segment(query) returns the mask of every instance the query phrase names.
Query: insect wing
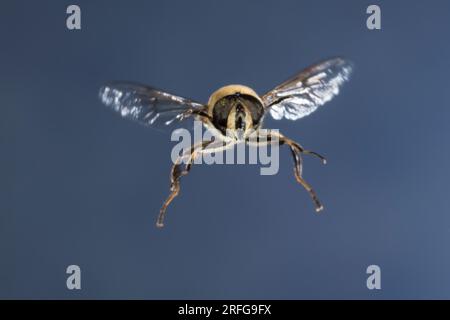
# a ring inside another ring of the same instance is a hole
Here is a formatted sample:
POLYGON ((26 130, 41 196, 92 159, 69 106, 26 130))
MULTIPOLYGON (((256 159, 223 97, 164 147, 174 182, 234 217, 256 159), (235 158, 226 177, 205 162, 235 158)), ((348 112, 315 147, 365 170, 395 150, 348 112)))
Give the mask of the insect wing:
POLYGON ((122 117, 127 118, 148 126, 167 126, 179 122, 197 112, 204 111, 206 107, 201 104, 186 98, 181 97, 147 86, 135 83, 127 82, 112 82, 102 87, 99 92, 99 98, 104 104, 120 114, 122 117))
POLYGON ((335 96, 339 93, 340 88, 344 82, 348 81, 353 68, 352 63, 341 58, 334 58, 309 67, 275 88, 262 97, 265 107, 269 110, 272 117, 277 120, 284 118, 291 120, 296 120, 304 117, 312 113, 320 106, 331 100, 335 96))

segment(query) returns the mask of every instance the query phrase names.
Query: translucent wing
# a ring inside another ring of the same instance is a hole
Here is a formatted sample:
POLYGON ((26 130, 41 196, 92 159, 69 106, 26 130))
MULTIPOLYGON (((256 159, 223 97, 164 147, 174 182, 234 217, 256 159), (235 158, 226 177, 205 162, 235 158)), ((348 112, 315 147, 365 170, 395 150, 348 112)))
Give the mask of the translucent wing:
POLYGON ((277 120, 284 118, 291 120, 296 120, 306 116, 314 112, 317 108, 330 100, 339 93, 340 88, 344 82, 348 81, 352 70, 352 64, 348 61, 341 58, 334 58, 312 66, 304 70, 289 80, 285 82, 263 96, 262 98, 266 108, 268 108, 272 117, 277 120))
POLYGON ((176 96, 160 90, 136 83, 126 82, 112 82, 102 87, 99 92, 99 97, 104 104, 120 114, 122 117, 134 120, 142 124, 151 126, 164 125, 169 125, 180 121, 193 114, 197 114, 205 111, 205 106, 189 99, 176 96))

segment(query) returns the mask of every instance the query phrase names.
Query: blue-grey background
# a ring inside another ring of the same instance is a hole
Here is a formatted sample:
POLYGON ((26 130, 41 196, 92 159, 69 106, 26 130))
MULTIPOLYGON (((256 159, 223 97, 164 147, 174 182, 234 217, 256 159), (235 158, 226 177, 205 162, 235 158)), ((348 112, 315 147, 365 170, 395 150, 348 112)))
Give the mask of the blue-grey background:
POLYGON ((0 7, 0 103, 1 107, 0 298, 143 298, 147 299, 198 298, 294 299, 307 298, 450 298, 450 252, 449 137, 450 3, 442 1, 158 1, 75 1, 82 9, 82 31, 68 31, 65 25, 67 1, 2 1, 0 7), (249 85, 261 94, 308 65, 337 54, 348 57, 356 64, 355 74, 338 97, 311 116, 296 122, 267 120, 266 126, 274 127, 313 150, 325 154, 330 164, 323 166, 315 158, 305 158, 304 176, 316 189, 326 209, 318 216, 307 193, 294 181, 290 152, 282 149, 279 175, 261 176, 257 165, 196 166, 182 182, 182 191, 169 210, 164 230, 155 228, 157 212, 168 194, 171 147, 170 136, 125 120, 103 107, 97 98, 97 90, 104 82, 116 79, 143 82, 204 102, 212 91, 231 82, 249 85), (376 2, 382 9, 382 31, 369 31, 366 27, 366 7, 376 2), (82 291, 67 291, 65 270, 72 263, 82 267, 82 291), (366 289, 366 268, 375 263, 382 269, 382 291, 366 289))

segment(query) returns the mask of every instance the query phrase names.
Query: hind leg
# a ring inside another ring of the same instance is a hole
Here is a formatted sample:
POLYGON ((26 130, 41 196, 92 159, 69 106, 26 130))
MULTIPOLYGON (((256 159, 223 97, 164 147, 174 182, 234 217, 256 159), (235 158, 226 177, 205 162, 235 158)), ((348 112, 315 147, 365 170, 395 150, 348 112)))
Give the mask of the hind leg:
POLYGON ((163 204, 161 208, 158 216, 156 225, 160 228, 164 226, 164 218, 166 213, 166 209, 173 200, 179 193, 180 189, 180 178, 188 174, 192 166, 192 164, 196 156, 200 153, 202 149, 208 146, 212 141, 203 141, 197 144, 192 145, 188 152, 178 157, 171 170, 170 181, 171 179, 170 190, 171 192, 168 197, 163 204), (187 163, 182 163, 184 159, 187 163))
POLYGON ((262 134, 254 141, 248 141, 249 144, 260 146, 278 142, 280 146, 281 145, 287 145, 290 149, 293 157, 294 163, 294 174, 297 182, 302 185, 309 194, 312 199, 315 206, 317 212, 323 210, 323 206, 318 198, 316 193, 314 190, 306 181, 302 176, 302 159, 301 154, 308 154, 313 155, 321 159, 324 164, 326 163, 326 159, 318 153, 312 151, 306 150, 296 142, 275 131, 271 131, 267 134, 263 135, 262 134))

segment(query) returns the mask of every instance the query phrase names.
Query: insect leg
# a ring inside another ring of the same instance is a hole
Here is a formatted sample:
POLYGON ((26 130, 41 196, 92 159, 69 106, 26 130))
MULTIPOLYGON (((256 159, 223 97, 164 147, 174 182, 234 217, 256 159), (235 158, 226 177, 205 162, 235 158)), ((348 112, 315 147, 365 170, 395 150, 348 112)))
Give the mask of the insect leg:
POLYGON ((262 142, 258 140, 255 144, 260 146, 268 144, 273 143, 274 140, 278 140, 280 146, 281 145, 285 144, 289 146, 293 157, 294 163, 294 172, 297 182, 303 186, 307 190, 311 197, 315 205, 317 212, 322 211, 323 207, 316 194, 313 188, 303 179, 302 174, 302 160, 301 153, 310 154, 314 155, 320 158, 324 163, 326 162, 325 158, 314 152, 305 150, 296 142, 290 139, 279 133, 275 132, 271 132, 267 135, 262 137, 262 142))
MULTIPOLYGON (((291 145, 300 152, 304 154, 307 154, 315 156, 321 160, 323 164, 324 164, 328 163, 325 157, 316 152, 304 149, 300 144, 286 137, 280 133, 275 132, 271 132, 262 137, 265 139, 269 144, 271 139, 275 138, 279 140, 281 146, 282 142, 291 145)), ((262 145, 258 142, 257 143, 258 145, 262 145)))
MULTIPOLYGON (((317 213, 324 209, 316 194, 313 188, 303 179, 302 174, 302 162, 301 153, 306 153, 304 149, 300 145, 294 141, 281 135, 279 136, 280 145, 286 144, 290 147, 294 162, 294 171, 295 177, 298 183, 299 183, 307 190, 311 197, 315 205, 317 213)), ((319 156, 322 160, 325 164, 325 160, 323 157, 319 156)), ((317 155, 319 154, 308 152, 311 154, 317 155)))
POLYGON ((300 152, 296 148, 295 146, 290 145, 287 143, 289 145, 294 161, 294 171, 295 177, 298 183, 299 183, 307 190, 311 197, 315 205, 317 213, 323 210, 323 206, 319 200, 316 194, 316 193, 310 185, 303 179, 302 174, 302 160, 300 152))
POLYGON ((199 143, 192 146, 188 152, 178 157, 171 170, 171 179, 170 194, 161 207, 160 212, 158 216, 156 225, 160 228, 164 226, 164 219, 167 208, 172 201, 178 194, 180 190, 180 184, 179 179, 183 176, 188 174, 192 166, 192 164, 195 158, 200 152, 204 148, 209 145, 213 141, 203 141, 199 143), (184 165, 183 160, 187 160, 184 165))
POLYGON ((326 158, 319 154, 313 151, 306 150, 298 143, 280 134, 280 142, 282 138, 281 138, 282 136, 285 141, 285 143, 290 144, 288 145, 292 146, 300 152, 304 154, 307 154, 315 156, 321 160, 323 164, 326 164, 326 158))

